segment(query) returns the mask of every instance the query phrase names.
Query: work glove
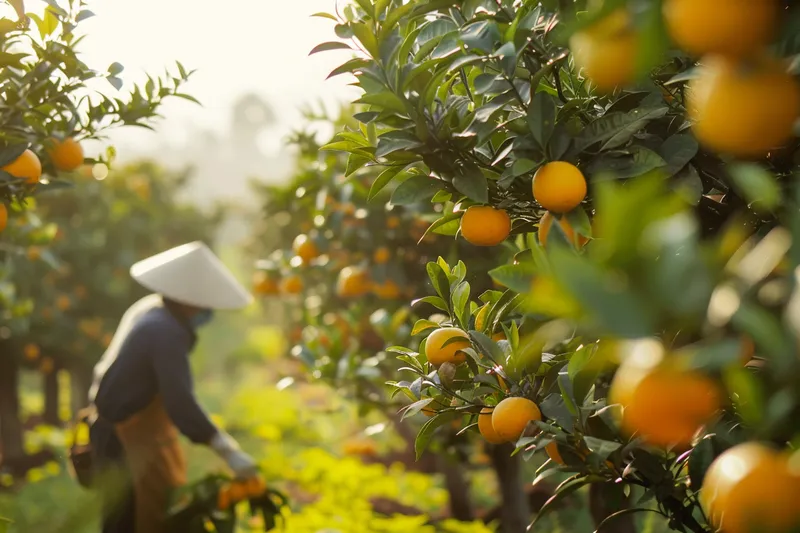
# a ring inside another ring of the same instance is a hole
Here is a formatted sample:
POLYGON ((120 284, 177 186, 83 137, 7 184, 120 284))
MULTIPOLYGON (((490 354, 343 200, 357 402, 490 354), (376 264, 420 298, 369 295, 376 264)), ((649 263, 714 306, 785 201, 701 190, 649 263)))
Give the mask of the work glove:
POLYGON ((257 475, 257 465, 254 459, 240 448, 237 442, 230 435, 220 430, 210 441, 209 445, 227 464, 234 474, 236 478, 245 479, 250 478, 257 475))

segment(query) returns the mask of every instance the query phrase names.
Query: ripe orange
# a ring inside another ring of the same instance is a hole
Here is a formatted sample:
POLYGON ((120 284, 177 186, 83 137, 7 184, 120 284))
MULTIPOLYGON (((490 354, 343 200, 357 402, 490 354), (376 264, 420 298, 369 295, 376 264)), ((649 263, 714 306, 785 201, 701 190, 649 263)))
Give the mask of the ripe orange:
POLYGON ((71 300, 68 296, 64 295, 60 295, 56 300, 56 306, 59 310, 64 311, 68 310, 72 304, 71 300))
POLYGON ((499 435, 494 429, 492 422, 492 417, 493 409, 490 407, 484 407, 481 411, 478 417, 478 428, 480 433, 486 441, 492 444, 499 444, 509 441, 499 435))
POLYGON ((556 441, 554 441, 545 446, 545 450, 550 459, 551 459, 556 463, 562 465, 566 464, 559 451, 556 441))
POLYGON ((282 279, 280 283, 280 292, 284 294, 298 294, 303 291, 304 285, 302 278, 297 275, 291 275, 282 279))
POLYGON ((581 171, 575 166, 567 162, 557 161, 543 165, 536 173, 533 182, 533 195, 535 200, 544 208, 555 213, 565 213, 577 207, 585 198, 587 191, 586 181, 581 171))
POLYGON ((461 350, 471 347, 471 343, 467 333, 455 327, 444 327, 436 330, 428 336, 426 343, 425 352, 427 358, 430 363, 437 367, 446 362, 457 364, 463 363, 466 359, 466 355, 461 350), (450 343, 445 346, 444 344, 451 339, 456 337, 464 339, 463 341, 455 341, 450 343))
POLYGON ((775 30, 779 11, 779 2, 775 0, 667 0, 663 7, 664 19, 671 37, 679 47, 693 55, 720 54, 736 57, 743 57, 761 49, 771 41, 775 30))
POLYGON ((6 228, 8 220, 8 212, 4 203, 0 203, 0 233, 6 228))
POLYGON ((279 287, 277 282, 269 276, 268 272, 258 271, 253 275, 253 290, 256 295, 273 295, 279 293, 279 287))
POLYGON ((399 298, 401 294, 400 287, 392 280, 389 279, 384 282, 379 284, 373 284, 373 291, 375 295, 384 300, 395 300, 399 298))
POLYGON ((649 339, 634 345, 614 376, 609 393, 609 403, 620 404, 624 408, 621 421, 622 430, 629 434, 637 434, 653 445, 661 446, 690 444, 696 433, 714 417, 722 405, 722 392, 714 380, 698 372, 681 368, 672 361, 665 360, 663 346, 656 341, 649 339))
POLYGON ((51 145, 48 149, 47 152, 57 170, 67 172, 72 171, 80 167, 84 161, 84 152, 81 144, 72 137, 67 137, 62 141, 55 139, 51 139, 51 145))
POLYGON ((781 147, 793 137, 793 124, 800 114, 800 84, 787 72, 784 64, 777 60, 763 57, 744 65, 716 55, 704 58, 697 77, 689 83, 687 94, 687 111, 694 124, 693 128, 698 140, 712 150, 742 157, 758 157, 766 155, 770 150, 781 147))
POLYGON ((42 174, 42 168, 41 163, 37 155, 29 149, 26 149, 16 160, 2 167, 2 170, 17 178, 24 179, 29 184, 35 184, 39 182, 42 174))
POLYGON ((700 494, 700 501, 712 524, 725 533, 780 532, 796 531, 800 523, 800 506, 796 505, 797 496, 800 492, 800 473, 789 464, 789 456, 757 442, 749 442, 729 448, 713 461, 706 474, 700 494))
POLYGON ((462 236, 470 243, 477 246, 495 246, 501 243, 509 236, 511 229, 511 220, 507 212, 501 209, 496 209, 490 206, 471 206, 462 216, 460 225, 462 236))
POLYGON ((597 87, 602 92, 610 92, 620 86, 629 84, 635 80, 636 70, 636 60, 639 38, 631 23, 630 16, 626 9, 621 8, 583 30, 574 34, 570 39, 570 46, 575 64, 597 87))
POLYGON ((228 486, 224 486, 219 489, 217 497, 217 509, 223 511, 228 510, 231 504, 231 499, 228 486))
MULTIPOLYGON (((541 245, 546 246, 547 239, 553 223, 556 219, 548 210, 542 217, 539 224, 538 238, 541 245)), ((558 222, 570 242, 576 244, 578 248, 582 247, 590 240, 582 235, 577 235, 577 243, 576 240, 576 235, 569 221, 565 218, 561 218, 558 222)))
POLYGON ((509 397, 501 401, 494 409, 492 416, 492 424, 495 431, 500 437, 510 441, 516 441, 524 432, 529 422, 542 419, 542 414, 536 403, 526 398, 518 397, 509 397))
POLYGON ((250 497, 257 497, 262 495, 266 489, 266 484, 263 478, 259 476, 254 476, 245 481, 247 492, 250 497))
POLYGON ((43 374, 50 374, 54 371, 55 367, 55 363, 53 359, 49 357, 44 357, 41 361, 39 368, 39 371, 43 374))
POLYGON ((35 344, 26 344, 23 350, 24 356, 26 360, 30 361, 34 361, 38 359, 40 355, 40 348, 35 344))
POLYGON ((293 250, 297 256, 298 256, 302 259, 304 263, 308 263, 319 255, 319 251, 314 241, 304 234, 300 234, 295 239, 293 243, 293 250))
POLYGON ((505 334, 505 332, 501 331, 496 333, 490 338, 495 341, 507 340, 507 338, 505 334))
POLYGON ((362 268, 353 266, 347 266, 339 274, 337 282, 336 291, 338 296, 344 298, 357 298, 362 296, 369 292, 371 285, 368 272, 362 268))
POLYGON ((248 488, 246 482, 236 481, 230 485, 228 491, 231 503, 237 503, 244 500, 248 498, 248 488))
POLYGON ((388 248, 384 247, 380 247, 373 253, 373 261, 377 264, 384 264, 388 262, 391 257, 391 254, 388 248))

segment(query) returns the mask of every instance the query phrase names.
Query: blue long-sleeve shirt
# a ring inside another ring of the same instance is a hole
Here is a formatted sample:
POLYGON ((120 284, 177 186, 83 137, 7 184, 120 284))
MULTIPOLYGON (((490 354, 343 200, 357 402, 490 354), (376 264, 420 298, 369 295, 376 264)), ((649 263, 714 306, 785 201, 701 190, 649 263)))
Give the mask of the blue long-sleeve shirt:
POLYGON ((216 433, 217 429, 195 398, 188 356, 197 340, 193 330, 168 309, 160 300, 156 299, 150 308, 144 310, 137 316, 124 338, 114 340, 95 370, 95 380, 90 396, 101 420, 114 424, 123 421, 146 407, 157 394, 161 395, 166 411, 179 431, 195 443, 208 443, 216 433))

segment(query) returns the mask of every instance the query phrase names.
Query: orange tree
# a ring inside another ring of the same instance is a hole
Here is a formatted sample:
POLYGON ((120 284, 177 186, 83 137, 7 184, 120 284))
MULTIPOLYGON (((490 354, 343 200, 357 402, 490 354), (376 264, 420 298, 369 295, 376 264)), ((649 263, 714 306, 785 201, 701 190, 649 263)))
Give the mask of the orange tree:
MULTIPOLYGON (((384 347, 413 342, 413 324, 418 317, 438 317, 447 306, 437 298, 427 297, 425 265, 440 255, 463 258, 477 274, 472 280, 474 287, 492 287, 487 271, 496 257, 487 262, 481 248, 445 237, 456 232, 459 224, 441 225, 426 234, 427 220, 435 220, 439 216, 429 203, 393 204, 400 199, 393 187, 371 193, 369 184, 378 175, 369 168, 354 172, 344 154, 322 150, 310 133, 298 133, 292 141, 299 153, 297 174, 284 185, 261 187, 260 193, 264 198, 263 218, 256 229, 258 238, 253 244, 253 253, 268 258, 259 262, 253 282, 255 292, 263 296, 265 306, 282 305, 295 346, 292 353, 317 377, 357 400, 363 415, 376 410, 389 418, 400 435, 413 444, 416 423, 395 415, 405 403, 388 395, 384 383, 395 376, 404 363, 386 354, 384 347)), ((446 474, 452 494, 451 505, 454 516, 464 519, 473 517, 463 471, 445 457, 458 458, 458 463, 465 464, 472 449, 467 439, 457 439, 453 430, 431 446, 438 454, 427 456, 424 468, 438 468, 446 474)), ((356 449, 361 442, 357 439, 345 447, 356 449)))
MULTIPOLYGON (((80 22, 94 15, 80 2, 48 2, 43 13, 26 13, 23 0, 3 1, 4 12, 15 16, 0 18, 0 88, 3 104, 0 114, 0 240, 0 282, 3 288, 0 303, 0 341, 5 346, 11 337, 25 331, 29 324, 29 314, 36 304, 32 294, 24 296, 17 286, 19 274, 31 271, 30 261, 41 258, 54 264, 57 259, 39 248, 55 237, 56 229, 31 211, 33 196, 69 183, 68 177, 86 162, 99 164, 95 172, 103 173, 115 155, 112 147, 95 159, 85 157, 81 142, 90 139, 102 139, 104 130, 116 126, 136 126, 148 128, 164 99, 173 96, 194 99, 179 91, 190 74, 178 63, 178 74, 155 78, 150 76, 142 86, 134 85, 127 94, 121 92, 123 66, 115 62, 103 71, 94 70, 81 61, 77 48, 82 38, 79 31, 80 22), (116 97, 92 89, 105 80, 118 92, 116 97)), ((16 392, 17 358, 6 356, 14 351, 3 349, 0 358, 0 420, 0 434, 5 459, 20 455, 16 392)))
POLYGON ((29 262, 27 271, 18 275, 18 291, 36 301, 27 333, 13 339, 17 357, 44 374, 46 382, 46 422, 58 423, 56 370, 63 369, 70 371, 78 401, 86 396, 91 369, 108 344, 119 319, 130 304, 146 292, 129 277, 128 268, 136 260, 192 240, 210 241, 223 213, 220 208, 214 213, 206 213, 177 201, 176 197, 189 180, 188 172, 169 172, 148 161, 129 165, 113 170, 102 182, 88 177, 77 180, 73 187, 52 193, 36 212, 57 229, 52 243, 45 248, 29 247, 26 256, 37 260, 29 262), (55 264, 47 262, 49 256, 55 264))
MULTIPOLYGON (((797 172, 798 143, 792 129, 800 113, 800 87, 795 76, 800 9, 783 1, 717 3, 709 0, 503 1, 355 1, 334 16, 339 41, 321 44, 315 51, 352 48, 357 55, 331 74, 355 74, 366 110, 354 116, 364 126, 343 131, 327 148, 347 152, 349 165, 385 168, 373 190, 397 182, 395 196, 417 200, 430 198, 443 214, 431 227, 460 222, 460 236, 484 246, 497 246, 513 235, 525 245, 512 264, 500 265, 491 275, 509 288, 496 302, 478 302, 462 268, 442 260, 428 266, 436 297, 448 305, 448 329, 421 321, 415 329, 431 333, 415 351, 401 350, 417 381, 395 381, 395 388, 414 400, 410 411, 445 405, 421 430, 417 441, 424 444, 437 429, 468 412, 488 442, 514 441, 525 457, 545 448, 552 461, 540 479, 567 472, 550 504, 588 484, 598 529, 641 509, 660 512, 675 531, 706 531, 791 530, 798 525, 797 510, 766 481, 772 474, 787 495, 798 487, 787 458, 797 433, 797 339, 785 325, 787 296, 795 283, 778 266, 795 268, 796 200, 791 176, 797 172), (767 358, 757 376, 742 369, 742 351, 767 358), (501 375, 503 383, 484 384, 490 368, 501 375), (725 464, 747 465, 735 475, 725 464), (522 319, 507 316, 511 309, 525 313, 522 319), (502 328, 505 340, 490 340, 502 328)), ((521 516, 511 531, 525 528, 521 516)))

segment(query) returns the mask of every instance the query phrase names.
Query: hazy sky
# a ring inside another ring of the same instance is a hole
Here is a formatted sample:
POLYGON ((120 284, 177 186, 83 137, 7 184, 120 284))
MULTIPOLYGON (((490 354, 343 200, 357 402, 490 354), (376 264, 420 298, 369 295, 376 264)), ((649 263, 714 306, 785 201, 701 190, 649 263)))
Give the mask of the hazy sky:
MULTIPOLYGON (((231 103, 243 92, 254 91, 272 103, 281 121, 279 130, 270 142, 270 149, 278 149, 278 140, 298 118, 297 109, 304 104, 322 99, 331 104, 357 96, 354 88, 346 86, 352 79, 341 76, 325 82, 326 74, 349 57, 349 52, 329 52, 309 57, 308 52, 320 42, 334 38, 333 21, 309 16, 317 11, 333 11, 335 0, 90 0, 89 7, 97 16, 82 23, 86 38, 80 47, 84 59, 92 68, 104 69, 115 60, 127 67, 122 77, 140 79, 143 71, 163 72, 163 68, 179 60, 189 69, 199 69, 185 90, 203 101, 204 108, 181 102, 165 107, 166 118, 159 126, 160 132, 179 142, 186 130, 195 127, 224 131, 227 127, 231 103)), ((117 133, 113 139, 128 150, 144 151, 159 142, 157 136, 138 131, 117 133)), ((29 0, 29 9, 36 5, 35 0, 29 0)))

